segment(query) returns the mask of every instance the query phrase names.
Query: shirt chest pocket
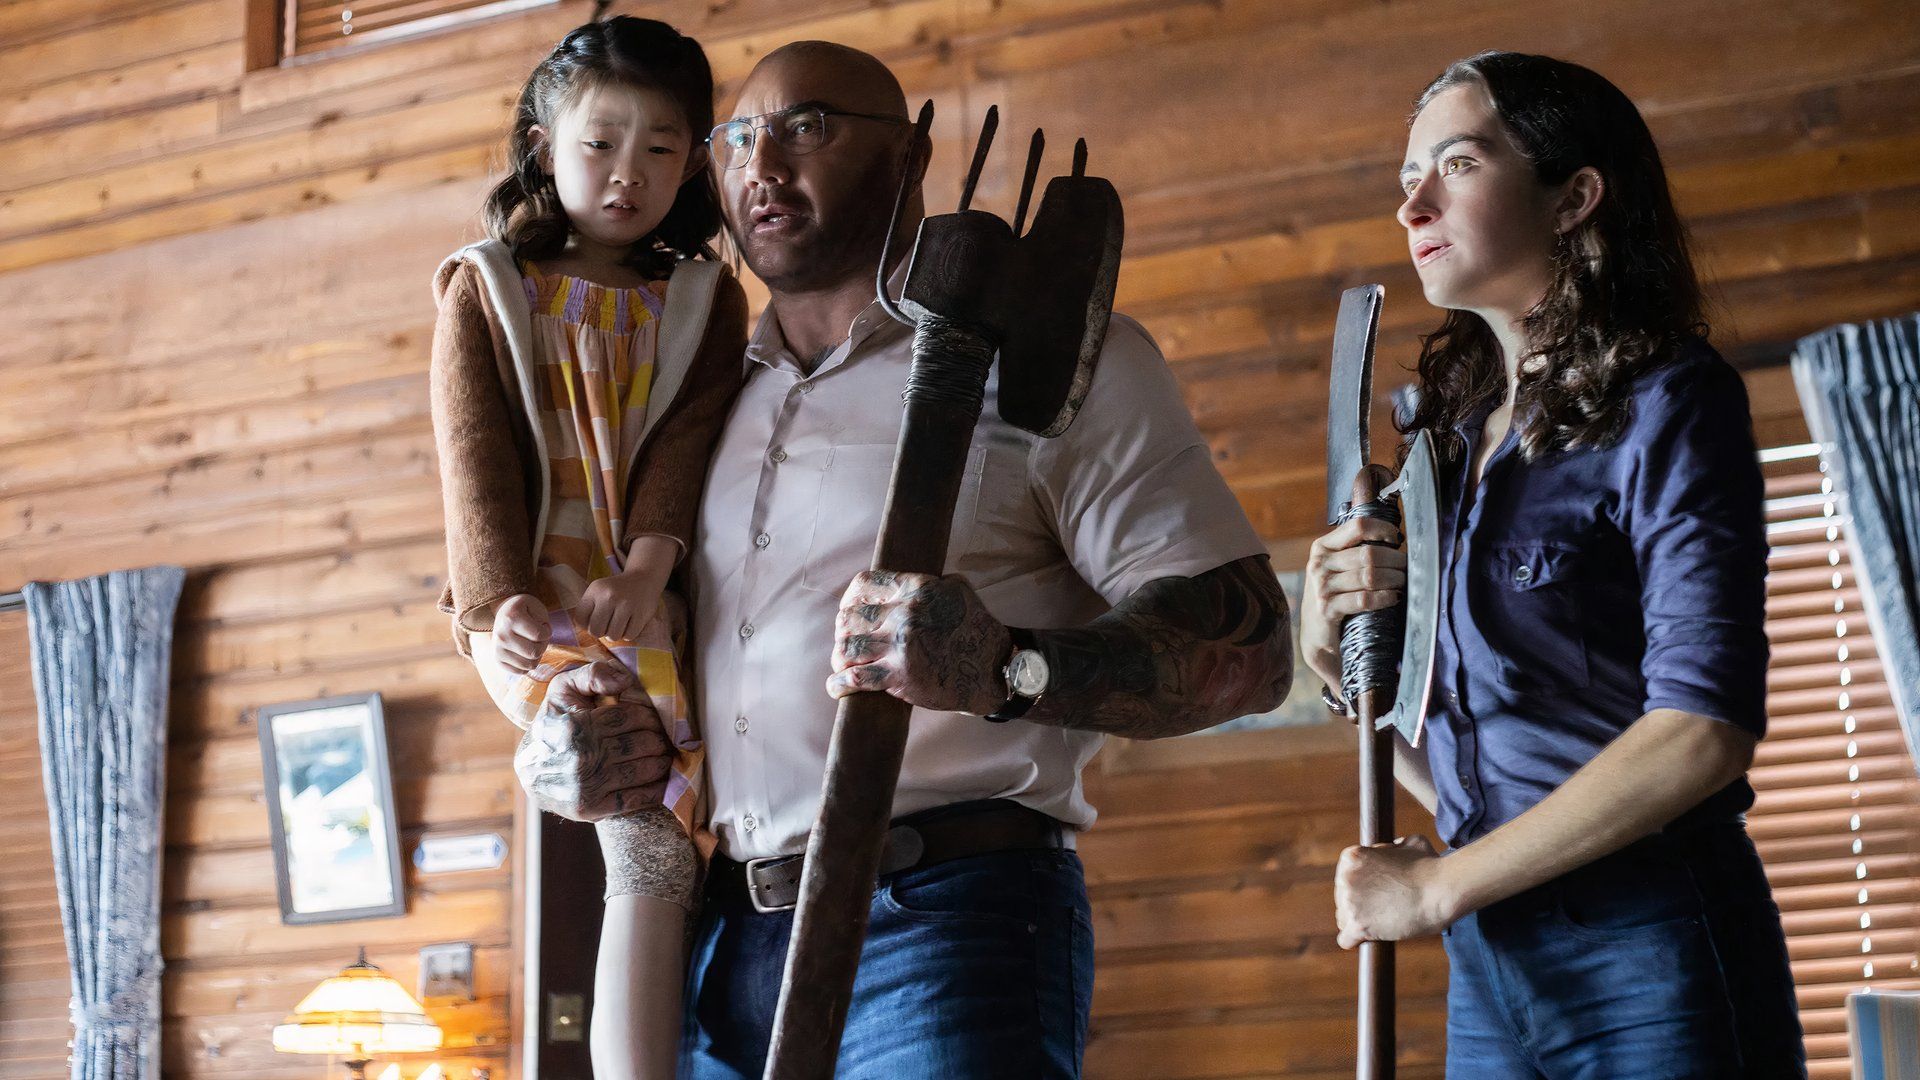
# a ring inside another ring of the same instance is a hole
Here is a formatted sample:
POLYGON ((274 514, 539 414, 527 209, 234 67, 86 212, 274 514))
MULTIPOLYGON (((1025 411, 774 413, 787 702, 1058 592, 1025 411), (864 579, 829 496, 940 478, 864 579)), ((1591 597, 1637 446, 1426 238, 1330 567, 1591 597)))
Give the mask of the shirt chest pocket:
MULTIPOLYGON (((895 453, 894 444, 841 445, 832 449, 821 476, 819 492, 814 504, 811 534, 800 578, 802 587, 839 596, 857 573, 870 567, 882 519, 895 453)), ((947 567, 954 566, 971 545, 978 513, 986 455, 985 449, 977 446, 969 451, 949 538, 947 567)))
POLYGON ((1526 690, 1561 690, 1585 688, 1589 681, 1582 597, 1587 563, 1576 548, 1548 543, 1511 543, 1492 546, 1480 568, 1480 600, 1489 607, 1475 619, 1492 652, 1492 676, 1503 685, 1526 690))

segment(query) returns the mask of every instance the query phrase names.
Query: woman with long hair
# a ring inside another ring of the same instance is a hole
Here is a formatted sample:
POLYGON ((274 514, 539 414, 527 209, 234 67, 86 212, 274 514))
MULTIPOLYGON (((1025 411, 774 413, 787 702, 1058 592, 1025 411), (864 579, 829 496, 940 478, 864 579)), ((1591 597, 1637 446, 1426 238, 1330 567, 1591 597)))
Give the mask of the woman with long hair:
MULTIPOLYGON (((1762 487, 1743 380, 1707 343, 1698 281, 1655 143, 1639 112, 1622 92, 1590 69, 1544 57, 1491 51, 1454 63, 1421 93, 1413 113, 1398 214, 1427 300, 1447 313, 1419 355, 1417 404, 1404 430, 1430 432, 1440 454, 1442 580, 1434 685, 1422 752, 1399 744, 1399 779, 1430 808, 1450 852, 1440 857, 1420 839, 1344 852, 1335 883, 1341 945, 1443 933, 1450 962, 1448 1073, 1473 1078, 1804 1077, 1804 1054, 1779 915, 1741 816, 1754 799, 1745 775, 1766 724, 1762 487)), ((1357 519, 1316 541, 1308 564, 1301 639, 1310 666, 1337 687, 1339 626, 1351 613, 1395 604, 1406 587, 1405 560, 1391 526, 1357 519)))

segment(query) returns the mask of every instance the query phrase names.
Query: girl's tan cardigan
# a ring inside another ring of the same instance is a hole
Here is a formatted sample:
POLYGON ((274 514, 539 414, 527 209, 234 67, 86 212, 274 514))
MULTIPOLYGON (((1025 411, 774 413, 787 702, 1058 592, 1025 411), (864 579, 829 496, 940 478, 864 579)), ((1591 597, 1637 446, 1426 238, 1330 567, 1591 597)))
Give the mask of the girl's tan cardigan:
MULTIPOLYGON (((454 641, 465 656, 467 633, 490 631, 495 605, 510 596, 532 591, 538 538, 545 531, 548 469, 544 434, 525 406, 533 370, 530 315, 518 268, 506 246, 490 239, 458 251, 441 265, 433 284, 439 311, 431 358, 431 403, 442 482, 450 572, 439 606, 453 617, 454 641)), ((669 536, 687 550, 712 448, 742 380, 747 314, 744 293, 732 273, 718 263, 681 262, 669 283, 647 422, 639 453, 645 467, 630 469, 623 551, 639 535, 669 536)))

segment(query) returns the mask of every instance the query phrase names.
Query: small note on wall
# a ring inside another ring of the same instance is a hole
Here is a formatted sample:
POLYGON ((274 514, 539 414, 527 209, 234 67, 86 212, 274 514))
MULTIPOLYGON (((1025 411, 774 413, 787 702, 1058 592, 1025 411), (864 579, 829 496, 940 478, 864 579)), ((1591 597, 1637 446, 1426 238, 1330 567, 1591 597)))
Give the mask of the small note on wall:
POLYGON ((421 873, 440 873, 496 869, 503 863, 507 853, 507 844, 500 835, 491 833, 424 837, 413 853, 413 863, 421 873))

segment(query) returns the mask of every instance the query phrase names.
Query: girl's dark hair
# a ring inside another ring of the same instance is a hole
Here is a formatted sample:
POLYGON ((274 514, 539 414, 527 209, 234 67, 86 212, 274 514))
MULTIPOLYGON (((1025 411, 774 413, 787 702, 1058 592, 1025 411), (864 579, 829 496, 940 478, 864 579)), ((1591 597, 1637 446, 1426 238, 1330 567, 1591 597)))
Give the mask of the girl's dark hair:
MULTIPOLYGON (((534 70, 520 92, 508 143, 509 173, 489 194, 483 212, 488 234, 509 246, 517 258, 544 259, 562 253, 571 227, 552 176, 543 169, 530 130, 537 124, 552 132, 558 118, 589 91, 610 85, 657 91, 677 102, 696 148, 713 125, 713 81, 709 64, 700 44, 663 22, 623 15, 572 29, 534 70)), ((710 245, 721 225, 718 197, 710 172, 702 168, 682 185, 667 215, 649 237, 634 245, 627 264, 654 275, 665 273, 678 259, 713 255, 710 245)))
MULTIPOLYGON (((1561 184, 1581 168, 1592 166, 1603 180, 1602 198, 1591 216, 1556 242, 1552 282, 1542 300, 1523 320, 1529 352, 1521 360, 1514 412, 1524 456, 1530 461, 1549 450, 1608 445, 1618 439, 1629 418, 1629 392, 1636 377, 1670 359, 1685 340, 1706 333, 1700 286, 1654 139, 1634 104, 1608 80, 1585 67, 1542 56, 1490 50, 1452 64, 1419 95, 1413 118, 1446 89, 1471 83, 1484 86, 1508 135, 1544 185, 1561 184)), ((1429 430, 1448 457, 1459 451, 1453 429, 1504 397, 1506 381, 1497 341, 1483 318, 1471 313, 1451 310, 1437 330, 1424 337, 1418 364, 1419 400, 1403 431, 1429 430)))

